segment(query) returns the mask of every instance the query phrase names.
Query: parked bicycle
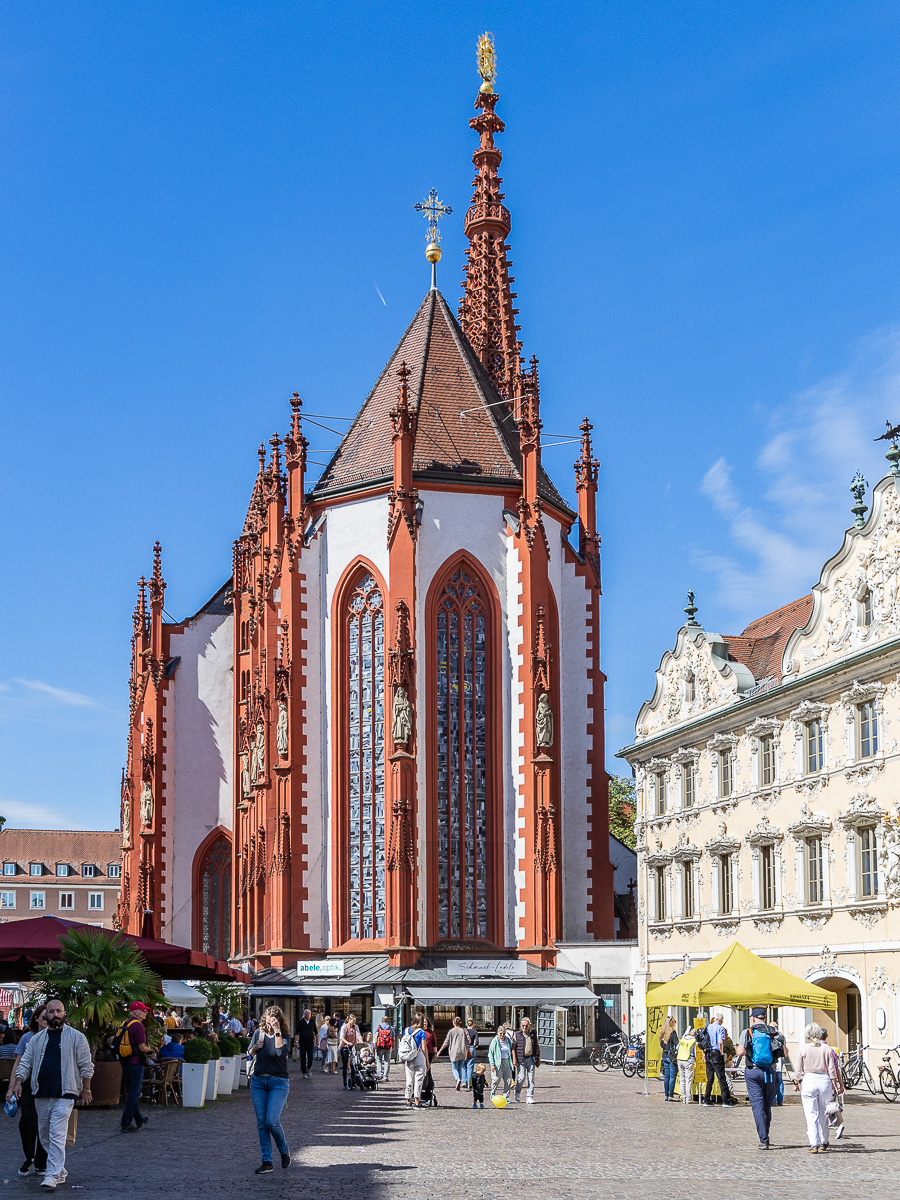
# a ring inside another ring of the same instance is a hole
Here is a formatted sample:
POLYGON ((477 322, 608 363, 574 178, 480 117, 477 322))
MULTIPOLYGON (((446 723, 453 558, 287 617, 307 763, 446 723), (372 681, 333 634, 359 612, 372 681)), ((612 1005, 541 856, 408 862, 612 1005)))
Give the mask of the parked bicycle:
POLYGON ((645 1059, 644 1044, 642 1039, 639 1035, 633 1038, 625 1050, 624 1059, 622 1063, 623 1074, 627 1077, 632 1077, 636 1074, 642 1078, 645 1071, 645 1059))
POLYGON ((900 1095, 900 1064, 895 1071, 890 1055, 897 1055, 900 1060, 900 1044, 883 1056, 883 1065, 879 1070, 879 1087, 885 1099, 892 1103, 896 1101, 900 1095))
POLYGON ((868 1067, 865 1057, 865 1052, 870 1048, 861 1046, 848 1053, 841 1056, 841 1070, 845 1089, 850 1090, 863 1081, 872 1095, 876 1094, 878 1087, 868 1067))
POLYGON ((599 1073, 607 1071, 612 1067, 618 1069, 622 1064, 626 1050, 627 1044, 623 1034, 614 1039, 605 1039, 596 1047, 591 1050, 590 1063, 599 1073))

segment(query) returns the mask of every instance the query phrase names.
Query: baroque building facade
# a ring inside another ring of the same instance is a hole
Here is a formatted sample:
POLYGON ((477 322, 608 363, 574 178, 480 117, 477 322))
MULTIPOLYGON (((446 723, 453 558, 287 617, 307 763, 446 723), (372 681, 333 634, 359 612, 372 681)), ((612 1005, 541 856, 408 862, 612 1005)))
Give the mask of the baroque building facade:
POLYGON ((128 758, 122 786, 123 871, 119 923, 261 968, 283 970, 309 957, 379 955, 393 968, 407 967, 426 953, 511 954, 541 970, 555 967, 557 944, 615 937, 599 641, 600 572, 596 509, 597 469, 588 421, 583 422, 575 478, 577 512, 567 505, 541 464, 541 390, 536 359, 523 363, 508 254, 511 220, 501 189, 497 95, 486 77, 476 100, 475 192, 464 222, 469 250, 458 316, 433 284, 320 478, 309 487, 301 398, 291 399, 288 430, 261 447, 246 519, 233 548, 232 577, 196 615, 176 625, 162 619, 165 590, 159 545, 134 613, 128 758))
MULTIPOLYGON (((815 1014, 834 1034, 841 1049, 871 1044, 873 1058, 900 1040, 900 832, 897 798, 900 785, 900 503, 896 465, 900 453, 891 448, 892 471, 874 489, 868 521, 858 499, 856 522, 808 595, 749 625, 740 636, 721 636, 698 624, 692 595, 673 648, 661 660, 652 697, 638 712, 634 744, 619 753, 634 769, 638 809, 639 959, 634 996, 644 997, 647 982, 665 981, 723 949, 734 939, 765 958, 838 994, 838 1012, 815 1014)), ((802 1040, 803 1012, 786 1009, 782 1017, 790 1041, 802 1040)))

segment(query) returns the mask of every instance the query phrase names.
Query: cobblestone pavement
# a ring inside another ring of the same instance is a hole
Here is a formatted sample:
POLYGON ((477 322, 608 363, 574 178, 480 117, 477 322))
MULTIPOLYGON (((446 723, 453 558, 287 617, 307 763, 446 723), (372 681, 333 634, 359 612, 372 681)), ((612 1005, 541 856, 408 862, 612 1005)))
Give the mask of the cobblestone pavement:
MULTIPOLYGON (((261 1178, 252 1174, 259 1161, 254 1119, 247 1088, 198 1111, 149 1107, 150 1123, 140 1134, 120 1135, 117 1110, 94 1110, 80 1114, 77 1143, 68 1153, 69 1179, 57 1194, 92 1196, 96 1200, 120 1198, 238 1197, 250 1192, 272 1198, 359 1200, 490 1200, 514 1196, 535 1200, 688 1200, 779 1200, 847 1200, 852 1197, 892 1200, 900 1195, 900 1106, 852 1093, 846 1107, 847 1134, 833 1153, 808 1155, 802 1109, 793 1097, 773 1116, 772 1151, 759 1152, 750 1109, 703 1109, 663 1103, 659 1082, 652 1081, 645 1099, 642 1081, 611 1072, 601 1076, 586 1066, 539 1069, 535 1105, 472 1111, 466 1092, 455 1092, 448 1067, 444 1061, 436 1069, 438 1109, 408 1111, 403 1101, 402 1070, 377 1094, 346 1093, 337 1080, 316 1073, 306 1082, 292 1069, 291 1094, 283 1122, 296 1162, 261 1178)), ((3 1197, 40 1197, 39 1179, 15 1175, 22 1156, 16 1123, 0 1115, 3 1197)))

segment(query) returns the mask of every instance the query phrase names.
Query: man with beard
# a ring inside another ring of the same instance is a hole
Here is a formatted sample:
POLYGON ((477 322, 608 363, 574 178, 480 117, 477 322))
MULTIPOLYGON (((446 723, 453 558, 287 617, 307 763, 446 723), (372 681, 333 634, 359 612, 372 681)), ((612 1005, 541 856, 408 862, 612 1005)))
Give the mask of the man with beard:
POLYGON ((66 1025, 66 1009, 61 999, 51 999, 45 1007, 46 1028, 31 1039, 18 1066, 12 1092, 18 1097, 21 1093, 23 1080, 29 1077, 38 1118, 38 1130, 41 1143, 47 1150, 47 1168, 41 1186, 44 1191, 52 1191, 68 1177, 65 1166, 66 1138, 69 1120, 74 1103, 90 1104, 91 1098, 91 1079, 94 1069, 87 1040, 83 1034, 66 1025))

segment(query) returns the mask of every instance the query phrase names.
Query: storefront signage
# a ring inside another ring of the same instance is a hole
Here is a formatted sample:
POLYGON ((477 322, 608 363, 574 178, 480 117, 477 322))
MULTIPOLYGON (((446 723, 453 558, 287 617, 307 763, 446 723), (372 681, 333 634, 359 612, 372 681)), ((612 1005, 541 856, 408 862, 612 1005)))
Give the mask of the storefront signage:
POLYGON ((527 963, 523 960, 465 959, 447 960, 447 974, 451 977, 466 977, 479 976, 500 978, 523 977, 527 976, 527 963))
POLYGON ((338 978, 344 975, 344 960, 328 959, 330 960, 314 960, 298 961, 294 969, 298 980, 310 977, 317 978, 338 978))

